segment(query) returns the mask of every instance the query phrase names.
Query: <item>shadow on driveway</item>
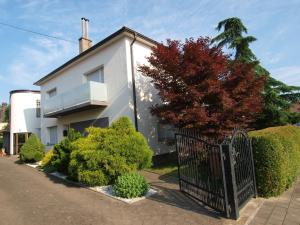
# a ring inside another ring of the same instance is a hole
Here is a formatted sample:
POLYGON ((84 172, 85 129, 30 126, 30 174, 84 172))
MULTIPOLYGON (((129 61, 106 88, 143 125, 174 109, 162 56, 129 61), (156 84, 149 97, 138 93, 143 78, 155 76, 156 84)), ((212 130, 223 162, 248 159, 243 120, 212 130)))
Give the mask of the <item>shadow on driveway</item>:
POLYGON ((223 219, 222 215, 218 212, 188 197, 179 190, 178 182, 178 178, 174 176, 167 175, 158 175, 158 174, 146 171, 141 171, 142 175, 144 175, 148 182, 150 182, 151 186, 159 190, 158 194, 152 196, 148 198, 148 199, 172 206, 180 208, 186 210, 195 212, 204 215, 217 219, 223 219))

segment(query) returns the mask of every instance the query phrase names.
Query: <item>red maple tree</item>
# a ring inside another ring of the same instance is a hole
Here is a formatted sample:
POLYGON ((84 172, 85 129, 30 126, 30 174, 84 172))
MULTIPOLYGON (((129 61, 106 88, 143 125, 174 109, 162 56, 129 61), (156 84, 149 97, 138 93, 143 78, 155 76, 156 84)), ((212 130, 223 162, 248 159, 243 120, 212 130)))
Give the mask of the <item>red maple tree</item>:
POLYGON ((160 44, 155 47, 151 55, 148 59, 150 65, 143 65, 139 67, 139 71, 145 76, 151 77, 161 99, 161 103, 152 106, 151 112, 158 117, 161 123, 170 124, 180 128, 197 128, 201 134, 210 137, 221 137, 231 132, 235 127, 248 128, 255 118, 261 109, 261 93, 264 81, 262 77, 256 77, 254 71, 255 64, 248 64, 230 61, 229 55, 223 53, 222 49, 215 46, 211 46, 211 39, 201 37, 196 40, 191 38, 182 43, 174 40, 168 40, 166 45, 160 44))

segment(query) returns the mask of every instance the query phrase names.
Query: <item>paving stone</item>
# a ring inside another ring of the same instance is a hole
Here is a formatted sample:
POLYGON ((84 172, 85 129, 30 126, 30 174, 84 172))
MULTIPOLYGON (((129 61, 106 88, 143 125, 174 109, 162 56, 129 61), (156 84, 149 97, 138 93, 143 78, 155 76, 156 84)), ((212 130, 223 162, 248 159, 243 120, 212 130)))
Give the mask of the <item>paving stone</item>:
POLYGON ((272 225, 300 225, 300 175, 297 181, 293 187, 288 190, 279 197, 275 198, 270 198, 266 200, 263 205, 257 213, 250 224, 253 225, 257 224, 272 225))
POLYGON ((283 225, 299 225, 300 224, 299 221, 295 221, 288 219, 284 221, 283 225))
POLYGON ((267 222, 267 218, 256 217, 252 220, 251 225, 254 224, 265 224, 267 222))

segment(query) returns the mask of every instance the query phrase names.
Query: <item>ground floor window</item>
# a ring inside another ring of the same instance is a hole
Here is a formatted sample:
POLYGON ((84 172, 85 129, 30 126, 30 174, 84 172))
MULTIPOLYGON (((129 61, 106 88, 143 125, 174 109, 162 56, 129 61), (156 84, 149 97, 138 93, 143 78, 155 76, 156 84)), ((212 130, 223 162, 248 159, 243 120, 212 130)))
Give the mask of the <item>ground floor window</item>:
POLYGON ((57 133, 57 126, 52 126, 54 127, 48 127, 49 139, 48 145, 53 145, 57 143, 58 142, 57 133))
POLYGON ((158 129, 157 127, 158 133, 158 141, 161 142, 165 142, 170 143, 174 141, 175 139, 175 130, 173 126, 165 124, 162 124, 158 123, 158 129))
POLYGON ((91 120, 82 121, 73 123, 70 124, 70 128, 72 128, 76 131, 80 132, 81 134, 85 134, 85 129, 92 126, 95 127, 103 127, 101 128, 108 127, 109 125, 109 121, 108 117, 102 117, 104 118, 99 118, 91 120))

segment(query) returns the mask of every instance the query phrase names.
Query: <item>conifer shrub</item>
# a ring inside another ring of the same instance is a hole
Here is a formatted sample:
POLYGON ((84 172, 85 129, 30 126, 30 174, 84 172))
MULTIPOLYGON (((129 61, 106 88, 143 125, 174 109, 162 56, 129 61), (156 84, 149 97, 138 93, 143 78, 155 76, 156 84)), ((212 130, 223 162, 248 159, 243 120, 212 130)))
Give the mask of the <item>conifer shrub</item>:
POLYGON ((149 147, 145 138, 138 132, 136 132, 129 118, 125 117, 122 117, 113 123, 109 128, 99 128, 91 127, 87 129, 88 135, 77 140, 73 143, 74 149, 71 154, 71 160, 69 166, 69 176, 74 180, 91 185, 83 178, 82 174, 88 174, 84 171, 101 171, 107 179, 100 179, 97 181, 93 182, 93 185, 104 185, 114 183, 117 177, 123 174, 145 168, 151 166, 152 155, 152 151, 149 147))
POLYGON ((44 146, 41 142, 39 138, 34 134, 31 134, 27 141, 26 142, 21 148, 20 151, 20 157, 21 161, 26 162, 31 162, 29 163, 40 161, 43 157, 45 153, 44 150, 44 146))
POLYGON ((52 170, 55 170, 64 174, 67 174, 70 160, 70 154, 72 150, 72 143, 81 137, 81 134, 73 129, 69 129, 67 137, 63 139, 58 143, 54 145, 53 152, 53 156, 52 154, 51 159, 46 166, 52 170))
POLYGON ((295 126, 288 125, 288 126, 271 127, 261 130, 249 132, 249 134, 252 139, 253 153, 258 193, 260 196, 267 197, 275 196, 279 195, 292 185, 295 181, 299 172, 300 166, 300 128, 295 126))
POLYGON ((130 198, 141 197, 147 194, 148 191, 150 186, 142 175, 135 173, 129 173, 120 176, 117 178, 115 184, 113 185, 113 189, 115 194, 120 197, 126 198, 130 198))
POLYGON ((93 171, 83 170, 85 171, 80 171, 78 175, 78 180, 79 178, 80 182, 85 184, 89 186, 104 185, 106 185, 108 182, 107 177, 103 172, 102 170, 97 170, 93 171))
POLYGON ((44 170, 45 171, 50 173, 56 171, 56 169, 52 164, 53 159, 54 155, 54 150, 52 149, 47 152, 42 160, 42 161, 41 165, 44 170))

